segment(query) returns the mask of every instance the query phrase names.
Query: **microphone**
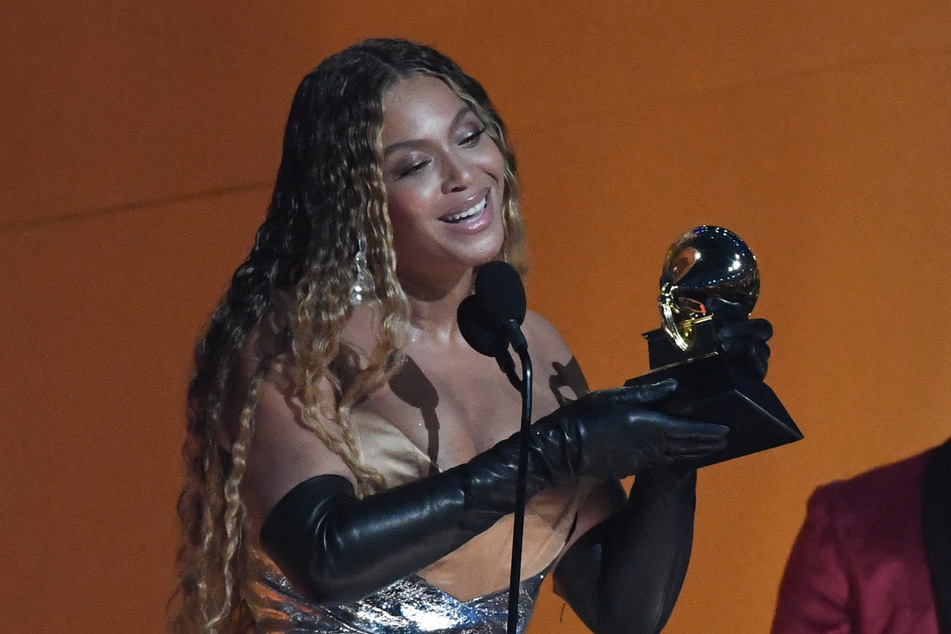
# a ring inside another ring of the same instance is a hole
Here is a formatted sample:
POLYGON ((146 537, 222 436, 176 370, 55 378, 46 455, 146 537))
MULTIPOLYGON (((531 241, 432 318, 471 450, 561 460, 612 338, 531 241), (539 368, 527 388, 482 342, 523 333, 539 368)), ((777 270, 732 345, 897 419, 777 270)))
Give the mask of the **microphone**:
POLYGON ((499 261, 494 261, 485 264, 477 270, 474 284, 475 294, 469 296, 462 301, 457 311, 457 320, 462 336, 473 349, 482 354, 496 359, 501 369, 515 388, 521 390, 522 384, 508 350, 510 343, 520 357, 527 356, 527 344, 520 327, 524 320, 526 312, 526 295, 520 276, 510 264, 499 261))
MULTIPOLYGON (((529 348, 522 331, 521 326, 525 319, 526 305, 525 288, 522 284, 522 278, 511 264, 496 260, 482 265, 476 272, 475 287, 475 294, 463 301, 466 307, 460 306, 460 317, 465 313, 464 319, 477 321, 478 326, 468 331, 478 345, 469 340, 464 330, 462 335, 473 349, 489 356, 496 356, 498 343, 494 344, 490 352, 482 352, 489 349, 486 339, 488 331, 503 339, 505 348, 510 344, 520 355, 529 348)), ((458 324, 462 330, 462 319, 458 324)))
POLYGON ((500 368, 515 388, 521 391, 521 381, 516 371, 515 364, 508 352, 508 342, 501 332, 494 330, 489 324, 488 320, 482 312, 475 295, 470 295, 461 302, 457 312, 457 320, 460 332, 468 344, 475 350, 481 354, 495 358, 500 368))
POLYGON ((518 602, 526 497, 528 450, 527 438, 530 432, 532 401, 532 366, 525 337, 520 328, 526 314, 527 306, 525 290, 518 272, 508 262, 492 261, 481 266, 476 272, 473 294, 463 300, 457 311, 457 319, 461 334, 471 347, 482 354, 495 357, 500 367, 522 396, 521 439, 519 447, 508 609, 508 634, 516 634, 518 620, 518 602), (523 375, 520 380, 508 350, 510 345, 520 357, 523 375))
POLYGON ((505 350, 505 342, 500 332, 493 328, 489 320, 484 314, 475 295, 470 295, 461 302, 457 311, 457 319, 460 331, 467 343, 476 351, 487 356, 498 356, 499 352, 505 350))

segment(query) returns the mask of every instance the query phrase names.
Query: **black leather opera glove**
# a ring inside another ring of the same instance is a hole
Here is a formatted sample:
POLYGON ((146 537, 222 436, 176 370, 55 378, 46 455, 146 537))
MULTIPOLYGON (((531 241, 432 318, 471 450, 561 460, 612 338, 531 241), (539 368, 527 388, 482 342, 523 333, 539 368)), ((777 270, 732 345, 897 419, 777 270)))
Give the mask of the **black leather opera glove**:
MULTIPOLYGON (((346 478, 330 475, 316 476, 294 487, 268 515, 261 530, 261 545, 298 589, 320 604, 339 603, 363 597, 440 559, 514 510, 519 432, 468 462, 438 474, 358 500, 346 478)), ((583 474, 619 479, 658 466, 671 465, 722 449, 728 429, 724 426, 675 418, 643 407, 671 393, 677 387, 672 380, 657 384, 620 388, 588 394, 534 423, 528 441, 527 497, 583 474)))
POLYGON ((664 467, 646 471, 637 476, 629 498, 623 509, 586 533, 565 553, 553 573, 554 591, 564 598, 589 629, 597 634, 654 634, 660 632, 669 619, 685 578, 692 548, 695 507, 696 470, 680 470, 664 467))
POLYGON ((752 373, 755 378, 762 380, 766 376, 770 354, 770 349, 767 343, 773 334, 773 328, 769 321, 761 318, 750 319, 744 308, 740 305, 720 298, 711 298, 707 303, 707 307, 711 312, 719 326, 718 333, 720 346, 724 353, 739 362, 752 373))

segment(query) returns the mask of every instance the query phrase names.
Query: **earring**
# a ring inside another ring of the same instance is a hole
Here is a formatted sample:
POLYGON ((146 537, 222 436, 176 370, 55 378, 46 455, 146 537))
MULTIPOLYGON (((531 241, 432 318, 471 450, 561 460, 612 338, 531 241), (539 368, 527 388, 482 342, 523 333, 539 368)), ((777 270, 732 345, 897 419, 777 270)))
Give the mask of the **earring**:
POLYGON ((365 254, 367 247, 365 239, 362 235, 359 240, 359 244, 358 249, 354 257, 354 265, 356 273, 350 296, 352 304, 356 305, 371 297, 373 292, 372 276, 370 274, 365 254))

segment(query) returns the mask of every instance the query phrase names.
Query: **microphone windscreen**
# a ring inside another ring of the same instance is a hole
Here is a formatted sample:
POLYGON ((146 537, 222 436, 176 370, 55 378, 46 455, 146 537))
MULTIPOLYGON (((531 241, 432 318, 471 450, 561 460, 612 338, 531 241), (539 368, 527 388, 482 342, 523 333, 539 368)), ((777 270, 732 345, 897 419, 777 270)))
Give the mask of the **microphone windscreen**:
POLYGON ((481 311, 476 295, 470 295, 461 302, 457 310, 457 320, 460 332, 468 344, 475 350, 485 356, 495 357, 498 350, 497 338, 499 333, 490 327, 485 316, 481 311))
POLYGON ((524 321, 527 303, 525 290, 520 275, 509 263, 501 261, 490 261, 477 269, 474 285, 476 299, 482 312, 497 329, 510 320, 514 320, 520 326, 524 321))

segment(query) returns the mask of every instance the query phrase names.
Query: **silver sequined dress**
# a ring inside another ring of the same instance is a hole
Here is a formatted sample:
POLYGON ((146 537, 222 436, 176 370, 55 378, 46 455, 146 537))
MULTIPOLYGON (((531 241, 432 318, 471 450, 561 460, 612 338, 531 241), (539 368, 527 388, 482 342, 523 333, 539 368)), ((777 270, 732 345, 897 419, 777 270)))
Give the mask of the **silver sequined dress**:
MULTIPOLYGON (((356 634, 504 634, 507 630, 508 590, 500 591, 467 601, 460 601, 415 575, 403 579, 362 600, 330 607, 316 606, 298 593, 280 574, 268 572, 256 590, 258 595, 256 634, 356 634)), ((525 631, 545 575, 544 571, 521 582, 519 601, 519 634, 525 631)))

